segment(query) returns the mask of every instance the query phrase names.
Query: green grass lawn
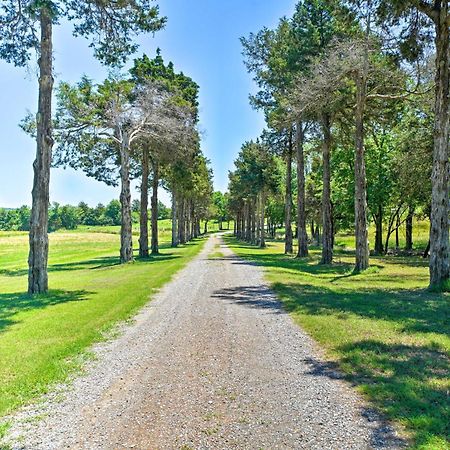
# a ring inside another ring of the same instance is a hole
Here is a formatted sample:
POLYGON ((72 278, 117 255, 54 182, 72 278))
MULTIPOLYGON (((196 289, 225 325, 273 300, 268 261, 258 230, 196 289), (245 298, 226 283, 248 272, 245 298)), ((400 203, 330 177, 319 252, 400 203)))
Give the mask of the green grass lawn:
POLYGON ((326 351, 332 366, 336 365, 369 401, 403 429, 416 449, 449 449, 450 445, 450 295, 427 292, 428 276, 427 262, 417 257, 371 257, 372 268, 361 274, 353 274, 354 255, 343 251, 336 253, 336 263, 331 266, 319 266, 319 250, 313 250, 310 258, 300 260, 283 255, 284 245, 280 242, 268 242, 268 248, 262 250, 238 242, 227 236, 228 242, 237 254, 264 267, 267 278, 296 322, 304 328, 326 351))
POLYGON ((64 381, 71 372, 79 366, 83 356, 91 344, 104 338, 106 332, 116 323, 130 317, 149 301, 149 297, 200 251, 203 243, 202 239, 176 249, 169 248, 170 232, 162 233, 161 255, 125 265, 119 265, 119 236, 109 230, 83 228, 76 231, 51 233, 50 238, 49 282, 51 290, 48 295, 32 297, 26 296, 28 239, 26 233, 0 233, 0 417, 45 392, 55 382, 64 381))

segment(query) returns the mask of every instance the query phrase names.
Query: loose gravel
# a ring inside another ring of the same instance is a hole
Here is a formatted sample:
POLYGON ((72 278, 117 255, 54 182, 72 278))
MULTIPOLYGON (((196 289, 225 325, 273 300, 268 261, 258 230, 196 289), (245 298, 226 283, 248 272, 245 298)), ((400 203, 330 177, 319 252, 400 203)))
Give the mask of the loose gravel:
POLYGON ((315 343, 295 324, 265 283, 260 268, 236 258, 218 236, 211 236, 200 255, 155 296, 130 325, 124 326, 119 337, 94 348, 95 360, 87 363, 83 374, 69 386, 61 387, 36 405, 24 409, 15 416, 9 439, 12 449, 52 450, 71 449, 184 449, 327 449, 392 449, 404 446, 393 429, 381 420, 326 361, 315 343), (210 258, 219 245, 224 257, 210 258))

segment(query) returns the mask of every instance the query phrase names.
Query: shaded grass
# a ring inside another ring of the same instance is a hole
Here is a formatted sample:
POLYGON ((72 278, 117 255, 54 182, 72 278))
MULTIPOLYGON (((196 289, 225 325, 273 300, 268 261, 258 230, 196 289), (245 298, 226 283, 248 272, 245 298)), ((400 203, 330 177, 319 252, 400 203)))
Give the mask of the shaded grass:
POLYGON ((369 271, 359 274, 352 273, 354 257, 347 252, 338 252, 336 256, 337 263, 329 266, 318 265, 319 254, 316 249, 308 259, 297 259, 284 256, 282 243, 269 243, 268 248, 264 250, 239 243, 231 238, 227 238, 233 249, 237 254, 264 267, 267 278, 296 322, 325 348, 330 359, 360 391, 384 414, 405 429, 415 448, 428 449, 444 449, 450 447, 450 312, 449 295, 433 293, 426 290, 428 279, 427 262, 420 258, 383 257, 371 259, 372 267, 369 271))
POLYGON ((200 251, 203 243, 201 239, 176 249, 169 248, 167 242, 163 243, 160 255, 124 265, 118 265, 119 236, 112 233, 89 232, 81 230, 77 232, 59 232, 50 234, 49 284, 51 288, 48 294, 31 297, 26 295, 28 236, 19 234, 0 237, 0 417, 34 398, 46 392, 53 383, 64 381, 72 371, 78 369, 89 346, 93 343, 104 339, 105 333, 118 322, 131 317, 148 302, 149 297, 200 251))

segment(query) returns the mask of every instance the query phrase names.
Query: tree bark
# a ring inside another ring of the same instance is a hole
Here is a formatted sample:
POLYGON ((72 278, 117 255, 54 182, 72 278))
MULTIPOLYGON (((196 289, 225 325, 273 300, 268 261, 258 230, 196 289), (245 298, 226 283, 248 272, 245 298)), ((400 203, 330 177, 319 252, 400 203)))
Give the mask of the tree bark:
POLYGON ((186 205, 186 201, 183 197, 180 201, 179 206, 179 241, 182 245, 186 243, 186 224, 185 226, 186 220, 185 213, 186 205))
POLYGON ((265 236, 265 197, 264 193, 260 193, 260 233, 259 246, 260 248, 264 248, 266 247, 265 236))
POLYGON ((331 264, 333 260, 333 229, 332 220, 331 197, 331 178, 330 165, 331 143, 331 119, 329 114, 324 114, 323 119, 323 181, 322 204, 322 253, 321 264, 331 264))
POLYGON ((192 238, 191 233, 191 204, 190 200, 187 201, 186 212, 186 236, 187 242, 191 241, 192 238))
POLYGON ((256 199, 254 199, 252 203, 251 210, 251 242, 252 244, 256 244, 256 199))
POLYGON ((177 220, 177 202, 176 198, 175 191, 172 191, 172 239, 171 246, 173 247, 177 247, 178 243, 178 239, 177 220))
POLYGON ((52 131, 52 93, 54 80, 52 74, 52 20, 50 13, 46 7, 40 7, 40 24, 41 30, 39 68, 39 90, 38 111, 36 119, 37 131, 37 141, 36 158, 33 164, 34 176, 32 194, 32 206, 29 237, 29 252, 28 263, 29 267, 28 280, 28 292, 30 295, 48 292, 48 276, 47 272, 48 256, 48 212, 51 157, 53 144, 52 131))
POLYGON ((396 244, 396 252, 400 251, 399 250, 400 245, 399 240, 399 236, 400 220, 400 216, 401 215, 397 214, 396 221, 396 228, 395 232, 396 244))
POLYGON ((425 250, 424 251, 423 256, 424 260, 426 258, 428 258, 430 249, 430 240, 428 240, 428 242, 425 250))
POLYGON ((129 135, 123 131, 122 142, 120 149, 121 163, 120 171, 121 181, 121 192, 120 196, 121 208, 121 239, 120 260, 122 264, 133 260, 132 234, 132 223, 131 206, 130 173, 129 135))
POLYGON ((287 152, 286 159, 286 185, 285 208, 285 254, 293 254, 293 245, 292 222, 292 169, 293 147, 292 128, 289 133, 289 139, 287 152))
POLYGON ((434 289, 442 287, 448 281, 450 273, 449 254, 449 168, 448 164, 449 134, 449 49, 448 0, 438 0, 435 2, 439 7, 438 19, 435 23, 436 39, 436 76, 434 140, 432 176, 432 187, 430 245, 430 287, 434 289))
POLYGON ((158 197, 159 175, 159 166, 157 162, 153 162, 152 166, 153 166, 152 192, 151 203, 151 254, 159 254, 158 229, 158 197))
POLYGON ((365 73, 356 75, 356 98, 355 123, 356 127, 355 136, 355 242, 356 252, 355 271, 363 271, 369 267, 369 251, 367 221, 367 203, 366 180, 365 155, 364 138, 364 116, 366 99, 367 81, 367 75, 365 73))
POLYGON ((143 149, 141 163, 142 167, 142 171, 140 207, 140 226, 139 249, 139 256, 142 258, 149 258, 148 216, 148 195, 149 163, 149 155, 147 149, 143 149))
POLYGON ((375 233, 375 245, 374 249, 376 254, 381 255, 384 253, 383 246, 383 208, 381 204, 379 204, 377 213, 375 216, 375 224, 376 228, 375 233))
POLYGON ((414 207, 410 206, 408 210, 408 214, 406 220, 406 241, 405 250, 410 251, 412 250, 413 246, 413 225, 414 211, 414 207))
POLYGON ((297 206, 297 218, 298 248, 297 257, 304 257, 308 256, 308 240, 306 228, 306 213, 305 206, 306 202, 305 185, 305 173, 304 146, 304 136, 303 125, 301 121, 298 121, 296 125, 296 137, 297 159, 297 185, 298 189, 297 206))

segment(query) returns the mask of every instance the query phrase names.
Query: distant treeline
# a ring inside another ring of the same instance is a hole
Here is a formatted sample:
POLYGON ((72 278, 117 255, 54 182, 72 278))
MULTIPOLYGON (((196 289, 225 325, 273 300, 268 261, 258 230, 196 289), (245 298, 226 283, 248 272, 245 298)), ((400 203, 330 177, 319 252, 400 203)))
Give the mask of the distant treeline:
MULTIPOLYGON (((80 225, 99 226, 121 225, 121 208, 119 200, 113 200, 105 206, 100 203, 94 207, 90 207, 86 202, 80 202, 77 206, 69 205, 64 205, 54 202, 49 206, 49 220, 48 231, 55 231, 59 229, 66 229, 70 230, 75 229, 80 225)), ((29 231, 31 210, 28 206, 24 205, 19 208, 0 208, 0 230, 5 231, 29 231)), ((172 211, 161 202, 158 203, 158 219, 169 219, 172 211)), ((140 204, 139 200, 134 200, 132 204, 132 214, 133 222, 139 222, 139 218, 140 204)))

